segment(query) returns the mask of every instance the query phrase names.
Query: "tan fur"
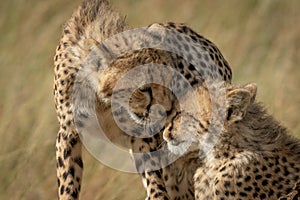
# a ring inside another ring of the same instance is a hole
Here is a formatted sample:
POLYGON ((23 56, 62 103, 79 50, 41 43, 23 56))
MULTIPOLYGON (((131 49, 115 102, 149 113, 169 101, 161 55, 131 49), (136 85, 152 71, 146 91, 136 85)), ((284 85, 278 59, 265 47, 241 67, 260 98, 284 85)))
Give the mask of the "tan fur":
MULTIPOLYGON (((138 65, 147 64, 164 64, 180 72, 181 75, 186 77, 192 86, 202 84, 202 78, 198 71, 193 68, 188 61, 177 55, 157 49, 143 49, 131 52, 125 52, 130 48, 124 40, 117 41, 111 52, 107 52, 101 44, 106 39, 125 30, 127 26, 124 17, 120 17, 118 13, 114 12, 106 0, 84 0, 65 25, 54 59, 55 69, 54 87, 55 105, 60 127, 57 137, 56 146, 57 171, 58 183, 58 195, 61 200, 78 199, 80 193, 83 165, 81 154, 82 145, 78 133, 78 124, 83 125, 90 120, 85 114, 90 107, 89 102, 75 105, 73 101, 73 87, 80 85, 87 91, 74 91, 85 96, 96 96, 96 104, 97 114, 100 124, 111 140, 126 149, 132 148, 132 152, 139 152, 146 153, 159 149, 163 141, 161 133, 153 137, 144 139, 132 137, 124 134, 116 124, 112 115, 110 106, 111 96, 115 85, 122 75, 138 65), (105 71, 102 65, 97 63, 95 68, 89 68, 88 62, 98 61, 101 56, 106 59, 104 64, 110 64, 105 71), (114 58, 119 52, 123 53, 120 57, 114 58), (75 114, 79 119, 75 123, 75 114), (78 77, 79 72, 84 73, 78 77)), ((190 160, 189 156, 183 158, 166 168, 152 172, 147 172, 146 165, 153 162, 156 167, 160 167, 160 160, 151 157, 147 160, 139 160, 142 158, 135 158, 136 168, 140 172, 146 187, 148 199, 193 199, 194 190, 189 189, 191 174, 186 175, 185 168, 191 168, 195 170, 195 165, 182 165, 182 160, 190 160), (175 172, 182 172, 181 175, 175 172)), ((184 24, 170 23, 163 24, 153 24, 147 28, 150 32, 159 28, 175 31, 189 37, 206 51, 206 61, 210 57, 215 65, 213 66, 207 65, 205 71, 211 76, 220 75, 224 81, 230 83, 232 74, 228 63, 215 45, 205 38, 199 35, 184 24)), ((160 104, 169 112, 177 110, 176 99, 170 92, 155 85, 149 85, 149 91, 145 91, 140 88, 133 93, 130 102, 132 110, 127 112, 137 119, 149 122, 152 116, 156 117, 157 113, 152 113, 147 109, 149 105, 160 104), (149 103, 149 93, 151 89, 153 98, 149 103)), ((186 47, 182 51, 189 53, 192 59, 197 59, 196 52, 191 53, 191 47, 186 47)), ((133 122, 128 121, 123 125, 130 129, 134 127, 133 122)), ((169 47, 177 48, 176 44, 180 44, 181 40, 177 39, 169 47)), ((177 89, 183 89, 181 84, 177 89)), ((172 79, 165 82, 171 83, 172 79)))
POLYGON ((55 76, 54 87, 55 105, 60 126, 57 138, 56 147, 57 169, 59 199, 78 199, 79 195, 82 176, 82 167, 81 150, 82 146, 74 126, 72 111, 73 107, 72 102, 72 90, 73 82, 77 72, 80 68, 81 61, 86 54, 84 44, 85 39, 92 39, 99 42, 112 35, 124 30, 126 23, 118 14, 112 11, 106 0, 86 0, 81 5, 74 13, 68 22, 64 25, 63 32, 60 42, 57 48, 54 60, 55 68, 55 76))
MULTIPOLYGON (((176 129, 165 129, 164 138, 170 145, 170 150, 177 147, 171 141, 183 142, 188 136, 195 141, 189 150, 199 150, 198 159, 202 161, 194 175, 195 193, 196 199, 277 199, 285 195, 291 196, 296 196, 298 190, 295 186, 300 179, 300 142, 288 134, 287 130, 270 115, 265 110, 260 104, 255 102, 256 88, 256 84, 251 84, 244 86, 226 86, 226 115, 222 130, 215 143, 213 149, 205 154, 205 147, 202 142, 206 130, 197 126, 192 132, 179 132, 176 128, 178 122, 174 121, 168 122, 176 129)), ((203 96, 199 99, 199 103, 206 102, 211 103, 210 96, 203 96)), ((189 118, 195 124, 203 123, 203 118, 189 118)), ((216 132, 209 132, 209 134, 216 134, 216 132)), ((210 120, 210 124, 215 123, 210 120)))

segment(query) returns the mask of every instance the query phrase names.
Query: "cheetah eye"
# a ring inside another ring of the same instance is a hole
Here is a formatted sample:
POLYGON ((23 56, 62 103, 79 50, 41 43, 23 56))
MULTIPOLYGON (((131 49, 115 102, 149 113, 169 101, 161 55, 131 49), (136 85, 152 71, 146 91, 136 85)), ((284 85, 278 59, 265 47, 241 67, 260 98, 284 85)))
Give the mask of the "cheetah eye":
POLYGON ((227 112, 228 112, 227 115, 227 120, 229 120, 233 112, 233 108, 230 107, 227 112))

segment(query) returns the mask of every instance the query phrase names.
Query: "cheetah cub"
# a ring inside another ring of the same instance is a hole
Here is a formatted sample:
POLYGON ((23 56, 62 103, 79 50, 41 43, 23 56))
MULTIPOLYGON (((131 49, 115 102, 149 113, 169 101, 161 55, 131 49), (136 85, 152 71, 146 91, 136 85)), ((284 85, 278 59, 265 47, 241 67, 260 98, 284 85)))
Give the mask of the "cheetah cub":
POLYGON ((270 115, 266 111, 261 104, 256 102, 255 99, 257 88, 255 84, 249 84, 242 86, 236 86, 226 85, 224 88, 224 98, 212 97, 206 88, 202 87, 197 88, 197 100, 200 106, 198 116, 191 115, 185 111, 177 112, 175 117, 166 125, 163 135, 170 151, 174 154, 186 154, 192 151, 199 150, 198 159, 201 159, 203 164, 199 166, 194 175, 195 199, 277 199, 293 192, 294 185, 300 180, 300 142, 287 133, 289 132, 270 115), (213 112, 212 106, 215 102, 217 112, 213 112), (219 113, 224 113, 223 118, 219 113))

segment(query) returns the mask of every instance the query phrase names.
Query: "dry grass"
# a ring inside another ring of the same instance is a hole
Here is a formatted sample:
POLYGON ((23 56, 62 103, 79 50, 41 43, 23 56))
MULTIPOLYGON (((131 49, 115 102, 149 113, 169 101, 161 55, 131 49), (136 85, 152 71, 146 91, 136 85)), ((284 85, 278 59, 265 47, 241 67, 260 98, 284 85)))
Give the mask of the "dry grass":
MULTIPOLYGON (((0 4, 0 71, 0 132, 1 136, 0 145, 0 199, 56 199, 55 156, 55 138, 58 127, 53 104, 52 90, 53 64, 52 57, 61 32, 61 25, 70 15, 73 9, 79 4, 79 0, 53 0, 49 1, 27 0, 2 0, 0 4)), ((114 5, 123 13, 127 13, 128 20, 133 27, 146 25, 152 22, 167 21, 186 22, 199 32, 214 41, 220 48, 232 66, 236 83, 257 82, 259 89, 258 98, 265 103, 271 113, 294 133, 300 135, 300 95, 299 91, 300 81, 299 55, 300 49, 300 14, 298 10, 300 4, 298 0, 283 1, 279 0, 230 0, 226 1, 194 0, 187 1, 175 0, 154 0, 150 1, 120 0, 113 0, 114 5)), ((102 165, 85 152, 85 161, 84 185, 82 189, 82 199, 143 199, 145 194, 138 177, 135 175, 118 172, 102 165)))

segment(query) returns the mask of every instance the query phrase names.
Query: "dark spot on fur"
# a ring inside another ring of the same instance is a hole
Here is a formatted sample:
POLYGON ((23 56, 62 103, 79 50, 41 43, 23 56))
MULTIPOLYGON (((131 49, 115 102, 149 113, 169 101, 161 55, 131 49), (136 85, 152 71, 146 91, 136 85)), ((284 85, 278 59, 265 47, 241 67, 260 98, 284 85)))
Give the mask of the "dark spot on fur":
POLYGON ((69 148, 65 149, 64 150, 64 159, 66 159, 70 156, 71 152, 71 149, 67 149, 69 148))
POLYGON ((83 163, 81 158, 80 157, 76 157, 75 159, 74 157, 74 162, 81 168, 83 168, 83 163))
POLYGON ((69 173, 65 172, 63 174, 63 179, 66 180, 68 175, 68 174, 69 173))
POLYGON ((77 144, 78 140, 79 139, 72 138, 70 142, 71 146, 73 147, 77 144))
POLYGON ((65 188, 63 184, 60 189, 60 193, 62 196, 65 190, 65 188))
POLYGON ((58 166, 61 167, 65 167, 65 166, 61 157, 58 157, 58 166))
POLYGON ((75 171, 73 167, 70 167, 68 171, 69 174, 74 177, 75 173, 75 171))
POLYGON ((71 191, 69 187, 66 188, 66 193, 69 194, 70 194, 71 191))
POLYGON ((79 198, 78 197, 78 191, 76 190, 72 192, 71 196, 75 199, 79 198))

